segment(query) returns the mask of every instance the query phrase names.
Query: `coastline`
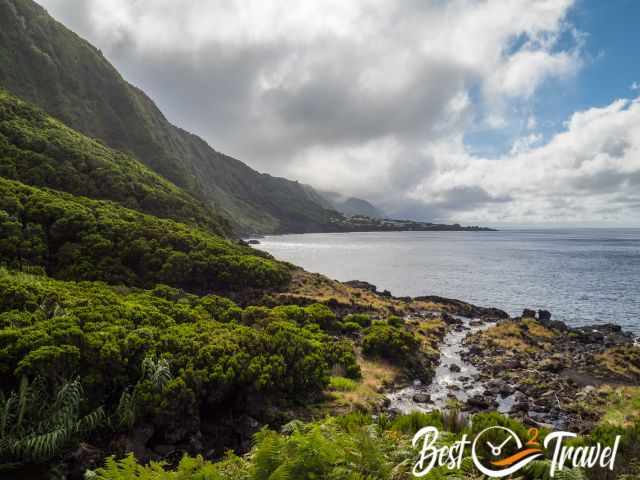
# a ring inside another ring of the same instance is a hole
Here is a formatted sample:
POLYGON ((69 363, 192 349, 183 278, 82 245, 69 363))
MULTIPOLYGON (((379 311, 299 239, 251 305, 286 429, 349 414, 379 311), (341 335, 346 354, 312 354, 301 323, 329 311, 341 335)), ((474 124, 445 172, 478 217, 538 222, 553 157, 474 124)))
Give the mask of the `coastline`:
POLYGON ((447 326, 439 344, 440 357, 434 362, 434 375, 429 382, 405 377, 385 390, 386 398, 381 410, 393 415, 432 411, 452 408, 471 413, 498 411, 533 427, 550 429, 559 428, 584 433, 594 428, 599 406, 603 409, 613 388, 637 386, 640 382, 640 369, 608 369, 607 357, 636 355, 635 364, 640 365, 640 354, 635 335, 614 324, 598 324, 585 327, 570 327, 561 321, 553 320, 550 311, 525 309, 520 317, 512 317, 497 308, 476 306, 460 300, 433 296, 395 297, 386 291, 378 292, 376 286, 364 281, 351 281, 345 283, 388 299, 399 299, 406 302, 434 302, 443 307, 442 311, 421 311, 405 317, 407 324, 416 318, 441 318, 447 326))
POLYGON ((571 326, 584 326, 598 323, 617 323, 627 330, 640 334, 633 292, 640 276, 640 231, 628 229, 612 231, 573 229, 554 230, 504 230, 482 234, 458 232, 398 232, 303 234, 263 237, 255 247, 280 259, 344 282, 355 278, 366 280, 398 295, 417 297, 427 294, 460 299, 479 305, 491 305, 506 311, 512 316, 519 316, 523 308, 548 309, 559 319, 571 326))

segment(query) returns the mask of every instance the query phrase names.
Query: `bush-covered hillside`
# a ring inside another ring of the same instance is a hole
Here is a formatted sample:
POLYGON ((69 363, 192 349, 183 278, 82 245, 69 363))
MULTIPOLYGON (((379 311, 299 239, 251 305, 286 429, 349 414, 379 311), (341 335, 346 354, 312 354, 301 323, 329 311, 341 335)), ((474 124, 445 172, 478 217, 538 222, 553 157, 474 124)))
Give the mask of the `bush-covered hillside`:
POLYGON ((40 189, 17 182, 0 178, 0 259, 9 266, 18 267, 29 265, 43 266, 52 277, 71 280, 100 280, 134 286, 150 287, 157 283, 164 283, 195 292, 228 291, 254 287, 271 289, 285 285, 289 279, 288 266, 273 260, 266 254, 180 223, 143 214, 109 202, 92 200, 51 190, 40 189))
POLYGON ((198 201, 130 156, 110 149, 99 142, 77 133, 38 109, 0 89, 0 175, 39 187, 46 187, 92 198, 112 200, 128 208, 198 226, 220 234, 227 234, 231 231, 228 222, 198 201))
MULTIPOLYGON (((19 388, 22 378, 45 382, 45 391, 54 391, 70 379, 77 378, 84 388, 87 412, 102 407, 112 421, 110 429, 125 432, 143 424, 154 429, 157 443, 179 443, 200 430, 202 421, 214 422, 250 410, 256 415, 270 403, 283 404, 317 398, 328 384, 330 370, 338 368, 358 377, 359 373, 352 343, 334 340, 320 325, 333 315, 326 307, 317 306, 274 309, 251 307, 243 309, 223 297, 190 295, 166 286, 159 286, 150 291, 122 289, 92 282, 62 282, 38 275, 12 272, 2 269, 0 275, 0 371, 2 382, 0 399, 19 388), (259 398, 258 406, 250 406, 259 398)), ((3 434, 0 430, 0 464, 13 460, 2 456, 3 434)), ((221 441, 213 436, 209 442, 221 441)))

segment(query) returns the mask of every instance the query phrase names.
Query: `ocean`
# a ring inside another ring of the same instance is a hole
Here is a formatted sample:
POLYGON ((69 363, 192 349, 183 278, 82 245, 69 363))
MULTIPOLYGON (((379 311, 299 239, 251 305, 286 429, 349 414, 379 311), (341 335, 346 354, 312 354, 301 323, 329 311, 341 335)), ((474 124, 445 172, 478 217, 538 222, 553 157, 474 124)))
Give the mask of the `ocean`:
POLYGON ((503 309, 512 315, 519 315, 523 308, 546 309, 551 311, 553 319, 564 321, 573 326, 610 322, 619 324, 625 329, 640 335, 640 229, 552 229, 546 230, 506 230, 494 232, 388 232, 292 235, 270 236, 261 239, 258 247, 281 259, 341 281, 357 279, 375 284, 379 290, 388 289, 396 296, 436 295, 503 309))

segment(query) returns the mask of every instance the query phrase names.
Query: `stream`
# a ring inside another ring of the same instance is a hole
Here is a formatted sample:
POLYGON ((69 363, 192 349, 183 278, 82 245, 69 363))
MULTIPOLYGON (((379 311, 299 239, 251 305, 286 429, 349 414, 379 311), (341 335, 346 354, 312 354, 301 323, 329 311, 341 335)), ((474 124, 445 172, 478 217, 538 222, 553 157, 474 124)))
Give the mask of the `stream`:
MULTIPOLYGON (((446 334, 440 347, 440 361, 430 385, 424 385, 419 381, 414 381, 413 385, 397 390, 387 395, 390 402, 389 408, 394 409, 405 414, 417 411, 426 412, 445 409, 451 400, 456 400, 461 403, 465 403, 468 399, 485 391, 484 383, 479 380, 480 373, 478 369, 463 359, 461 355, 464 349, 463 340, 468 335, 490 327, 491 323, 479 323, 478 320, 454 315, 463 324, 452 327, 450 332, 446 334)), ((513 395, 503 398, 498 398, 498 411, 505 413, 509 412, 513 403, 513 395)))

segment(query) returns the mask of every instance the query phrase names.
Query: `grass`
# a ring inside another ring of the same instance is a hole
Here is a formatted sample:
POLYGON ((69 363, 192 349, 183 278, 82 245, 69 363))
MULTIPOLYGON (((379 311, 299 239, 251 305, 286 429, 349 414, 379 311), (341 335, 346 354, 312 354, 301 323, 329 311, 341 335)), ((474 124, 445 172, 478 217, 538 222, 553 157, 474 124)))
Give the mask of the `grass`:
POLYGON ((595 356, 596 364, 609 372, 627 382, 637 383, 640 382, 640 348, 633 346, 620 346, 608 349, 601 353, 595 356))
POLYGON ((333 400, 329 403, 328 408, 332 413, 345 413, 353 411, 372 411, 377 409, 384 399, 383 389, 392 383, 401 373, 399 368, 389 363, 383 361, 366 359, 359 354, 358 361, 361 368, 362 377, 360 381, 355 381, 338 377, 331 377, 330 394, 333 400))
POLYGON ((494 345, 508 351, 522 351, 533 353, 549 348, 549 345, 545 345, 544 340, 550 340, 556 337, 557 334, 543 326, 534 320, 527 319, 523 321, 504 321, 497 324, 484 331, 477 333, 482 343, 486 343, 494 345), (536 339, 536 343, 531 341, 532 337, 536 339))
POLYGON ((600 421, 603 424, 622 427, 627 427, 640 420, 640 387, 603 387, 603 391, 609 393, 608 399, 606 403, 606 411, 600 421))
POLYGON ((286 291, 275 295, 286 303, 323 303, 345 308, 352 312, 357 311, 365 312, 384 317, 391 315, 403 316, 419 310, 443 310, 441 305, 421 301, 407 302, 400 300, 381 296, 365 290, 356 288, 325 277, 299 269, 292 272, 292 279, 286 291))
POLYGON ((347 392, 352 392, 358 388, 358 382, 348 378, 337 376, 330 377, 329 388, 334 391, 347 392))
POLYGON ((532 319, 527 319, 521 322, 526 325, 528 329, 529 334, 535 337, 542 338, 550 339, 555 338, 558 334, 545 327, 540 323, 532 319))

